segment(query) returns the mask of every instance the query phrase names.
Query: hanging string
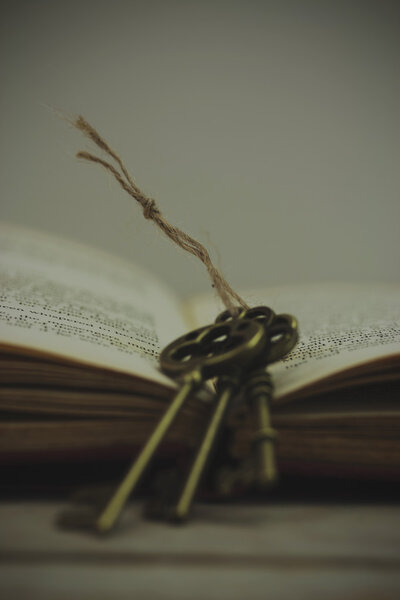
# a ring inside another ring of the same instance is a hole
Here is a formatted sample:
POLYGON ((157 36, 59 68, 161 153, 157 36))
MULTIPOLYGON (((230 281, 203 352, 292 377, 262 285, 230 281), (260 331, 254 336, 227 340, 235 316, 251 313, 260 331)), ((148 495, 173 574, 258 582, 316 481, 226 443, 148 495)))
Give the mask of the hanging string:
POLYGON ((125 191, 141 205, 144 217, 154 222, 158 228, 178 246, 200 259, 206 268, 212 283, 212 287, 216 290, 226 308, 234 315, 237 311, 237 305, 248 309, 248 305, 244 301, 230 286, 217 268, 213 265, 208 252, 202 244, 178 228, 170 224, 162 215, 154 199, 144 194, 131 177, 121 159, 116 152, 111 149, 107 143, 99 134, 81 115, 70 122, 93 142, 113 160, 114 164, 86 151, 77 152, 77 157, 100 165, 111 173, 125 191))

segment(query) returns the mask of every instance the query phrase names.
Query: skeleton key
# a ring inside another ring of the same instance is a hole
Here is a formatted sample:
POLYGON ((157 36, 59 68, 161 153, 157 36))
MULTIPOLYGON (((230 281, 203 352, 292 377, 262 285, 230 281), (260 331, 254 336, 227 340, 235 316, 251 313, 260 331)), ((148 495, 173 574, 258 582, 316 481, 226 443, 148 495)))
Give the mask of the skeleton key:
MULTIPOLYGON (((223 421, 231 400, 237 391, 244 370, 252 364, 264 350, 266 340, 265 329, 261 324, 249 319, 232 319, 224 323, 219 323, 215 325, 231 325, 233 335, 228 337, 221 349, 226 345, 226 356, 229 362, 224 372, 220 370, 217 389, 217 397, 213 413, 200 445, 195 454, 194 460, 185 481, 177 503, 171 508, 170 503, 158 505, 155 510, 150 507, 149 516, 158 518, 166 517, 175 521, 182 521, 186 519, 189 513, 193 500, 223 421), (257 348, 253 344, 253 350, 250 354, 250 323, 255 324, 260 328, 257 335, 261 335, 257 348), (246 336, 241 343, 239 339, 235 342, 238 333, 246 336)), ((162 370, 172 376, 177 367, 173 344, 161 353, 160 362, 162 370)))
MULTIPOLYGON (((96 521, 95 526, 99 532, 106 532, 112 528, 146 468, 189 395, 207 379, 233 373, 238 369, 245 367, 264 350, 266 338, 263 326, 253 320, 242 319, 207 326, 193 331, 179 338, 165 348, 161 354, 160 361, 162 370, 172 377, 180 380, 183 384, 174 399, 123 480, 96 521)), ((226 402, 226 392, 221 397, 226 402)))
MULTIPOLYGON (((266 370, 267 365, 281 359, 293 349, 298 339, 298 326, 297 321, 293 316, 285 314, 276 315, 269 307, 260 306, 246 310, 242 310, 237 318, 254 319, 264 325, 267 337, 267 343, 263 352, 253 364, 251 370, 246 372, 245 377, 242 383, 246 399, 249 403, 254 414, 255 428, 253 435, 253 442, 256 452, 256 482, 261 487, 268 487, 276 481, 277 475, 275 452, 275 444, 276 434, 271 425, 269 406, 273 390, 273 386, 271 376, 266 370)), ((228 322, 232 317, 228 311, 224 311, 217 318, 217 322, 228 322)))
MULTIPOLYGON (((201 443, 196 453, 177 503, 171 509, 168 505, 161 508, 161 514, 154 514, 150 516, 162 516, 163 509, 167 518, 177 521, 182 521, 187 518, 196 492, 225 416, 231 400, 239 388, 244 371, 258 362, 259 358, 264 352, 267 339, 265 327, 256 321, 244 318, 239 320, 232 318, 222 323, 217 323, 216 326, 229 325, 233 328, 233 337, 226 340, 227 350, 227 359, 230 354, 228 368, 224 372, 220 372, 217 389, 217 397, 213 414, 207 427, 201 443), (262 341, 258 345, 250 355, 248 334, 251 330, 250 323, 255 324, 263 331, 262 341), (239 332, 245 333, 247 337, 233 345, 233 341, 239 332)), ((173 375, 177 367, 175 347, 171 345, 165 349, 160 358, 161 369, 168 374, 173 375)))

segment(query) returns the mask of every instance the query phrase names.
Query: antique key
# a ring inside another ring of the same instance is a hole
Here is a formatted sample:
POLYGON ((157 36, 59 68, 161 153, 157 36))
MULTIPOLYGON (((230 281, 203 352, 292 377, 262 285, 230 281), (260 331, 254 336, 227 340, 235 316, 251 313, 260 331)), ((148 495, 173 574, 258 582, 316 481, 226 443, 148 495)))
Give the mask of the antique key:
MULTIPOLYGON (((266 341, 265 328, 254 320, 244 318, 239 320, 234 319, 223 323, 218 323, 195 330, 179 338, 165 348, 160 357, 161 369, 172 377, 180 380, 182 386, 125 477, 95 522, 96 529, 100 532, 106 532, 112 528, 126 502, 136 486, 140 478, 186 400, 205 380, 216 377, 229 376, 233 377, 244 369, 263 352, 266 341)), ((223 411, 233 390, 233 386, 227 387, 219 396, 217 406, 223 411)))
MULTIPOLYGON (((253 357, 252 361, 234 373, 218 379, 219 397, 212 417, 185 481, 177 502, 172 508, 163 507, 167 517, 173 520, 181 521, 187 518, 197 488, 211 452, 213 444, 224 419, 232 395, 244 386, 246 391, 250 391, 252 405, 256 415, 258 426, 254 436, 258 452, 258 469, 257 480, 260 485, 269 484, 276 479, 276 469, 273 443, 275 434, 270 424, 269 411, 269 402, 272 392, 272 384, 269 374, 265 372, 266 364, 277 360, 292 349, 297 340, 297 323, 294 318, 288 315, 277 315, 269 308, 263 306, 241 311, 234 320, 229 311, 225 311, 217 319, 217 323, 226 323, 250 319, 262 325, 266 336, 266 343, 262 351, 253 357)), ((161 365, 163 369, 167 370, 161 354, 161 365)))
MULTIPOLYGON (((216 323, 216 336, 218 332, 218 327, 230 325, 232 331, 224 344, 223 335, 215 339, 222 343, 221 349, 226 352, 226 357, 229 361, 225 369, 219 371, 217 390, 217 397, 213 413, 186 479, 177 504, 171 511, 167 506, 167 517, 176 521, 186 520, 202 475, 204 471, 231 400, 239 388, 244 371, 258 361, 259 356, 263 354, 267 338, 264 327, 256 321, 244 318, 240 320, 233 318, 224 322, 216 323), (263 331, 262 339, 255 350, 250 354, 248 333, 250 332, 250 323, 255 324, 263 331), (234 342, 239 331, 247 334, 244 343, 234 342)), ((181 345, 182 341, 178 340, 163 350, 160 359, 160 366, 165 373, 173 377, 182 369, 179 363, 181 353, 187 352, 191 353, 190 344, 187 350, 181 345)))
MULTIPOLYGON (((270 364, 279 360, 291 351, 298 341, 298 326, 297 321, 293 316, 285 314, 276 315, 269 307, 259 306, 246 310, 242 310, 237 318, 254 319, 263 324, 267 337, 267 342, 262 353, 252 365, 251 369, 246 371, 245 376, 242 382, 245 401, 249 404, 254 416, 255 430, 252 437, 255 451, 255 479, 259 487, 263 488, 268 487, 276 481, 277 475, 275 452, 275 443, 276 435, 271 423, 269 406, 273 390, 273 385, 271 377, 266 368, 270 364)), ((217 318, 217 322, 226 322, 232 318, 228 311, 224 311, 217 318)))

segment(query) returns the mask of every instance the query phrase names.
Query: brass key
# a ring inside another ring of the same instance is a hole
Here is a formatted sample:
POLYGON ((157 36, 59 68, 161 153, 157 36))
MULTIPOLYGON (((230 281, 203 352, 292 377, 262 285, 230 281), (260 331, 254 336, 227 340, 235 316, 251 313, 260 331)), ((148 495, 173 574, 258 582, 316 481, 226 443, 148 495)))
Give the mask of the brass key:
MULTIPOLYGON (((246 310, 242 310, 238 315, 237 319, 254 319, 264 326, 267 337, 267 341, 264 350, 252 364, 251 369, 246 371, 242 382, 244 397, 249 404, 254 415, 255 429, 253 436, 253 443, 255 450, 255 478, 258 486, 264 488, 273 485, 277 478, 275 447, 276 434, 271 424, 270 411, 269 407, 273 391, 273 385, 271 377, 265 367, 270 364, 279 360, 293 349, 298 339, 298 326, 297 321, 293 316, 285 314, 276 315, 269 307, 259 306, 246 310)), ((232 317, 228 311, 224 311, 217 318, 217 322, 228 322, 232 317)))
MULTIPOLYGON (((232 326, 232 333, 226 342, 227 350, 226 356, 229 361, 225 370, 219 372, 219 376, 217 388, 217 397, 213 414, 207 427, 201 443, 196 453, 177 503, 172 507, 164 507, 166 517, 175 521, 182 521, 187 518, 196 492, 215 443, 218 434, 231 401, 240 386, 242 376, 246 369, 258 363, 259 356, 263 354, 267 337, 265 328, 255 320, 243 318, 227 320, 223 323, 216 323, 217 326, 228 325, 232 326), (249 347, 250 339, 249 335, 252 330, 250 324, 257 325, 258 331, 263 330, 262 339, 250 354, 249 347), (243 341, 232 346, 234 340, 238 333, 245 334, 243 341)), ((160 360, 161 368, 168 374, 173 375, 174 368, 176 368, 174 358, 170 361, 170 352, 167 347, 161 355, 160 360)), ((176 352, 172 347, 171 352, 176 352)))
MULTIPOLYGON (((162 370, 173 378, 179 379, 182 386, 125 477, 96 521, 95 526, 99 532, 107 532, 113 527, 130 495, 134 490, 144 472, 189 395, 193 393, 205 380, 219 376, 233 374, 240 368, 244 368, 263 351, 266 339, 265 331, 262 325, 253 320, 242 319, 207 326, 193 331, 179 338, 165 348, 161 354, 160 361, 162 370)), ((229 394, 225 390, 219 399, 223 404, 227 402, 229 394)))
POLYGON ((271 424, 270 407, 273 391, 273 385, 271 377, 265 367, 270 364, 279 360, 291 351, 297 342, 298 336, 298 328, 296 319, 290 315, 275 315, 272 322, 267 328, 268 342, 266 351, 264 368, 247 373, 247 379, 244 383, 244 393, 248 395, 248 400, 254 412, 256 424, 256 429, 253 435, 253 442, 256 454, 256 481, 259 487, 264 488, 273 485, 277 479, 277 473, 275 449, 276 434, 271 424))

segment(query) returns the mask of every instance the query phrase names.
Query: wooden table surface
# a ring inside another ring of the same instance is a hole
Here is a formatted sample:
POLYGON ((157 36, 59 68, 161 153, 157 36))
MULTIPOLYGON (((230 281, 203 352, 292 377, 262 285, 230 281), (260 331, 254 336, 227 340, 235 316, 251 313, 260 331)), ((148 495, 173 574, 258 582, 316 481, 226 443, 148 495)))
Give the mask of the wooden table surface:
POLYGON ((198 504, 192 521, 182 527, 145 521, 141 518, 140 503, 132 503, 126 511, 118 529, 113 535, 103 538, 77 530, 64 531, 56 526, 56 518, 67 504, 59 500, 3 499, 0 505, 0 597, 5 600, 26 599, 78 600, 186 599, 231 600, 263 599, 274 600, 322 598, 326 600, 400 599, 400 506, 392 502, 291 502, 215 504, 198 504))

